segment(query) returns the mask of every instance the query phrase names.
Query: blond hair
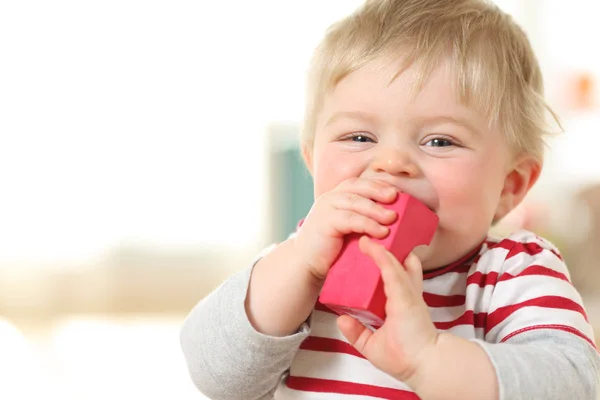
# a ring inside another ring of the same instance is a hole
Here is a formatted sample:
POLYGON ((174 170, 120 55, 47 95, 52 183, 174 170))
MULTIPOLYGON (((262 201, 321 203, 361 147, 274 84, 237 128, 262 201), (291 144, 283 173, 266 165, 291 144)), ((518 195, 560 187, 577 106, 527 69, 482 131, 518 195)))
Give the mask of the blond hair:
POLYGON ((530 154, 542 162, 544 150, 544 137, 550 132, 547 118, 548 112, 560 128, 557 117, 543 98, 543 81, 538 62, 525 33, 510 17, 496 6, 483 0, 368 0, 355 13, 331 26, 314 54, 308 76, 307 101, 302 138, 303 147, 310 152, 313 144, 317 118, 325 97, 344 77, 380 57, 400 54, 404 64, 390 82, 412 63, 419 65, 418 88, 422 87, 430 73, 442 59, 449 57, 454 67, 455 87, 462 103, 484 115, 490 125, 496 125, 505 133, 509 143, 517 152, 530 154))

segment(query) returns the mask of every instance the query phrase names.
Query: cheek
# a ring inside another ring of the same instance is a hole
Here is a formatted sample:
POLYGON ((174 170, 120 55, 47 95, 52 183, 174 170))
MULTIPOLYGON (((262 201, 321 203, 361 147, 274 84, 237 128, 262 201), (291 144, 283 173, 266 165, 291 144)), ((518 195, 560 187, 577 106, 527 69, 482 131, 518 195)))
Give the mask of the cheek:
POLYGON ((454 165, 453 168, 442 170, 430 177, 440 202, 441 206, 457 217, 462 216, 466 214, 473 215, 480 213, 489 214, 495 212, 498 202, 501 187, 497 178, 490 176, 489 169, 476 162, 469 162, 454 165))
POLYGON ((341 153, 333 149, 325 149, 315 155, 313 175, 315 198, 333 189, 345 180, 354 177, 359 177, 363 170, 363 166, 364 162, 355 154, 341 153))

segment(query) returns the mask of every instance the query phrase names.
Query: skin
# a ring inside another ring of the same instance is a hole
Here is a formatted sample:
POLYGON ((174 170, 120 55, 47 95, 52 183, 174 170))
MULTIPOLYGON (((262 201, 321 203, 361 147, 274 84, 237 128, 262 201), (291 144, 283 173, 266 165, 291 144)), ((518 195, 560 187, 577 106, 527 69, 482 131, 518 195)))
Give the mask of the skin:
POLYGON ((282 336, 293 334, 311 313, 328 270, 340 251, 345 235, 353 232, 365 234, 360 243, 361 250, 372 258, 381 269, 387 298, 386 322, 374 333, 349 316, 338 318, 338 326, 350 343, 378 368, 411 386, 422 399, 493 399, 499 396, 495 373, 486 353, 476 344, 451 334, 437 333, 422 297, 422 271, 438 268, 458 259, 478 246, 486 236, 492 221, 500 219, 518 205, 539 176, 540 166, 532 157, 519 154, 509 147, 500 129, 486 125, 484 117, 462 105, 453 90, 451 69, 448 63, 442 63, 434 70, 422 90, 415 97, 411 90, 417 72, 413 66, 389 82, 400 64, 386 59, 380 59, 348 75, 325 98, 317 123, 314 146, 303 149, 304 159, 314 179, 315 203, 296 236, 283 243, 257 263, 253 271, 246 303, 247 316, 257 330, 267 335, 282 336), (398 192, 408 193, 423 202, 439 216, 440 222, 431 245, 416 248, 403 265, 381 246, 367 237, 381 238, 388 234, 387 226, 398 216, 375 202, 388 203, 393 201, 398 192))

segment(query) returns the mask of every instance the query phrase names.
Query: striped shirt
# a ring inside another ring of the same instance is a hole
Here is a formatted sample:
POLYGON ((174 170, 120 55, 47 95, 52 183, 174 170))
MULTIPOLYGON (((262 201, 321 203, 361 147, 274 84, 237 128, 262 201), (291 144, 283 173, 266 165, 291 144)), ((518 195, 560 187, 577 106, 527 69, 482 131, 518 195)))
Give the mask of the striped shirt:
MULTIPOLYGON (((578 293, 569 281, 568 271, 559 252, 553 245, 529 232, 520 231, 500 241, 489 238, 473 253, 453 264, 424 274, 423 297, 429 308, 431 318, 438 330, 448 332, 467 339, 478 339, 493 343, 502 343, 521 333, 542 328, 558 329, 579 336, 593 345, 593 333, 578 293)), ((314 392, 358 395, 386 399, 418 399, 409 387, 377 369, 350 345, 335 325, 337 316, 325 306, 317 304, 310 321, 311 333, 303 342, 290 368, 288 379, 281 383, 276 399, 316 399, 314 392)))
MULTIPOLYGON (((473 341, 485 350, 497 371, 500 400, 531 399, 593 399, 599 394, 600 357, 594 344, 593 333, 577 290, 571 285, 568 272, 560 254, 552 244, 527 231, 520 231, 501 240, 489 238, 470 254, 451 265, 424 274, 423 295, 436 328, 473 341)), ((308 321, 293 335, 276 338, 258 333, 248 321, 244 305, 252 269, 249 267, 232 276, 194 308, 184 323, 180 337, 191 378, 199 389, 211 399, 244 400, 290 399, 331 400, 419 399, 409 387, 376 368, 350 345, 337 328, 336 314, 318 303, 308 321)))

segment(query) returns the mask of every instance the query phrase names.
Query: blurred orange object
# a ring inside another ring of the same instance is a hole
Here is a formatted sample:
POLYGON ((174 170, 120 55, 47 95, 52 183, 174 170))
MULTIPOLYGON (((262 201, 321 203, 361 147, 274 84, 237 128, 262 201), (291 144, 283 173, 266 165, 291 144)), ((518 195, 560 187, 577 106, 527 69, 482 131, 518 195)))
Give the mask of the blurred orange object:
POLYGON ((588 110, 594 107, 594 79, 592 74, 583 72, 575 76, 574 82, 573 93, 573 108, 577 110, 588 110))

